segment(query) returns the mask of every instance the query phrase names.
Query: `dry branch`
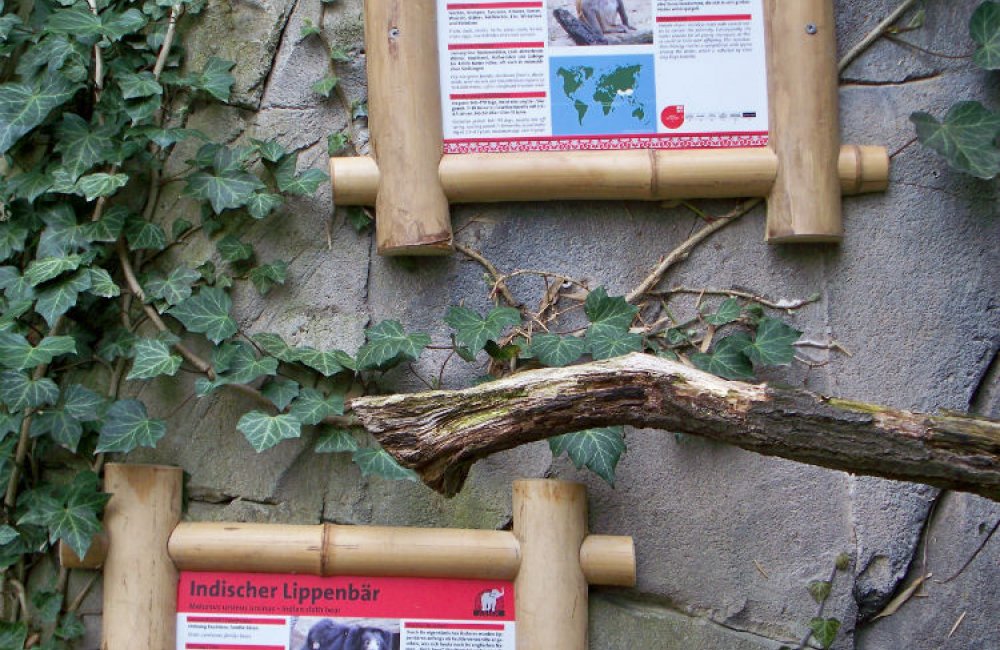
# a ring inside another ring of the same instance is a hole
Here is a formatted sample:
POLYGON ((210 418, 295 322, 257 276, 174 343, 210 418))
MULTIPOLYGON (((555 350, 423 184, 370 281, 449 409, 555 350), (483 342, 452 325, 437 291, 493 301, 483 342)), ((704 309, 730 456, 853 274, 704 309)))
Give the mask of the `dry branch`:
POLYGON ((460 490, 473 462, 491 454, 565 433, 601 426, 625 425, 698 435, 764 454, 849 472, 923 483, 978 494, 1000 502, 1000 422, 963 415, 914 413, 821 396, 802 389, 782 388, 726 380, 652 355, 633 355, 571 367, 528 371, 465 390, 357 398, 351 404, 354 413, 387 451, 405 466, 414 469, 431 488, 452 496, 460 490))

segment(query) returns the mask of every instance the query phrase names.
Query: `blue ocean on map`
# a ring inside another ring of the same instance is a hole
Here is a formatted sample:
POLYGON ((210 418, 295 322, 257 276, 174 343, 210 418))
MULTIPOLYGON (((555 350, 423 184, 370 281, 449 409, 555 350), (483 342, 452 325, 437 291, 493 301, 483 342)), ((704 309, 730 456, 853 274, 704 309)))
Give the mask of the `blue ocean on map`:
POLYGON ((654 57, 650 54, 612 55, 551 57, 550 62, 550 94, 552 102, 553 134, 557 136, 570 135, 598 135, 656 133, 656 115, 654 57))

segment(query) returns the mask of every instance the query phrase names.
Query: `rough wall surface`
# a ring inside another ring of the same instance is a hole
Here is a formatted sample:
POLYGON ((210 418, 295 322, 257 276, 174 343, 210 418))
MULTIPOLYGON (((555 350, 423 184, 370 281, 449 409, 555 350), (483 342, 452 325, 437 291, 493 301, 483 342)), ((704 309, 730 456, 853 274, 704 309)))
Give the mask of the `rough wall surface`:
MULTIPOLYGON (((843 621, 835 649, 997 649, 1000 614, 1000 533, 987 540, 1000 517, 1000 505, 970 496, 828 471, 658 431, 631 431, 614 489, 535 444, 478 463, 463 494, 448 501, 415 484, 366 479, 342 456, 313 454, 309 435, 258 456, 234 426, 247 404, 230 392, 176 408, 181 386, 155 381, 140 390, 158 416, 169 415, 170 433, 155 451, 136 452, 130 461, 180 464, 190 475, 189 519, 313 523, 317 522, 498 528, 510 522, 510 481, 520 477, 556 476, 588 483, 593 531, 636 537, 640 583, 632 590, 594 590, 591 611, 591 648, 738 649, 797 647, 817 609, 805 587, 811 580, 828 579, 838 554, 850 555, 850 570, 838 574, 824 614, 843 621), (919 594, 889 616, 875 618, 897 593, 924 574, 932 574, 919 594)), ((923 26, 904 35, 918 50, 883 38, 843 72, 841 123, 845 142, 885 144, 895 154, 891 187, 886 194, 847 199, 843 205, 847 237, 839 246, 769 246, 762 242, 763 210, 720 232, 666 278, 671 285, 742 288, 780 300, 820 293, 822 300, 789 316, 810 342, 838 342, 850 355, 821 348, 801 348, 809 361, 770 373, 768 378, 850 398, 924 410, 957 409, 1000 417, 1000 186, 963 177, 911 141, 910 111, 927 110, 939 116, 960 97, 1000 106, 998 80, 957 57, 972 50, 965 27, 976 1, 927 2, 923 26)), ((247 238, 263 256, 291 260, 288 283, 263 300, 249 293, 235 295, 244 332, 274 331, 295 342, 356 350, 367 324, 391 317, 445 340, 443 316, 449 304, 484 309, 489 304, 481 267, 458 255, 409 265, 375 256, 370 235, 356 235, 323 188, 316 197, 291 202, 283 219, 260 225, 247 238)), ((350 126, 342 98, 324 99, 309 87, 332 70, 322 44, 299 35, 307 20, 322 26, 326 39, 354 55, 355 62, 335 66, 348 101, 364 100, 362 0, 340 0, 325 7, 301 0, 215 2, 188 38, 192 57, 221 56, 239 61, 233 107, 196 112, 191 124, 220 137, 276 136, 301 152, 301 166, 324 167, 327 135, 350 126)), ((553 270, 620 294, 634 286, 661 257, 689 235, 697 220, 685 209, 623 202, 456 206, 453 216, 458 241, 479 250, 504 271, 527 268, 553 270)), ((841 52, 855 44, 897 5, 893 0, 837 2, 841 52)), ((99 598, 94 594, 85 608, 89 631, 84 650, 99 647, 99 598)), ((542 285, 527 279, 511 287, 525 301, 536 301, 542 285)), ((161 206, 177 217, 190 208, 183 198, 166 193, 161 206)), ((453 366, 444 387, 466 386, 472 373, 453 366)), ((444 353, 431 352, 416 369, 436 374, 444 353)), ((386 388, 404 390, 419 388, 392 374, 386 388)), ((705 203, 706 212, 728 210, 728 203, 705 203)))

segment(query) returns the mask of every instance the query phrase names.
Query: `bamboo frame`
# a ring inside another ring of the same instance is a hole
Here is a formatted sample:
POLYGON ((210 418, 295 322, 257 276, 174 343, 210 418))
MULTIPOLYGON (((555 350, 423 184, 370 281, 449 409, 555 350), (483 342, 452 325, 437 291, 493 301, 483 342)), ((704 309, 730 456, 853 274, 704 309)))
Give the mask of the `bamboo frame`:
POLYGON ((579 650, 585 646, 587 622, 587 584, 634 587, 636 576, 635 551, 631 537, 586 534, 586 489, 580 484, 549 480, 514 482, 514 531, 462 530, 345 526, 329 524, 306 526, 232 523, 180 523, 182 470, 153 466, 108 464, 104 488, 113 495, 105 515, 106 536, 95 538, 92 549, 82 561, 65 545, 60 545, 60 561, 67 568, 104 568, 104 650, 126 650, 133 647, 172 650, 176 643, 176 594, 179 571, 294 573, 324 576, 346 575, 515 580, 518 649, 579 650), (554 585, 564 585, 566 593, 555 595, 554 585), (563 612, 573 612, 570 618, 562 619, 563 612))
POLYGON ((836 242, 842 238, 841 195, 883 191, 888 187, 889 159, 884 147, 850 145, 841 148, 833 0, 764 0, 771 145, 758 149, 670 151, 634 150, 607 152, 541 152, 506 154, 441 155, 442 139, 435 0, 365 0, 371 123, 377 161, 364 157, 330 159, 330 171, 335 205, 375 205, 377 250, 382 255, 447 254, 451 249, 451 229, 448 202, 482 202, 593 199, 657 200, 683 198, 768 197, 766 238, 770 242, 836 242))

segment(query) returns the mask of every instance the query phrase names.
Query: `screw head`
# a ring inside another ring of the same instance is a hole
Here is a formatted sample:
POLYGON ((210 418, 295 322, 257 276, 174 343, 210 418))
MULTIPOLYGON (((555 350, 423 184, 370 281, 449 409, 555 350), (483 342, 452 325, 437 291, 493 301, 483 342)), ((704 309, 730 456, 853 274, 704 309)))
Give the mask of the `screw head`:
POLYGON ((818 33, 818 29, 816 25, 812 23, 808 23, 805 27, 806 33, 810 35, 814 35, 818 33))

